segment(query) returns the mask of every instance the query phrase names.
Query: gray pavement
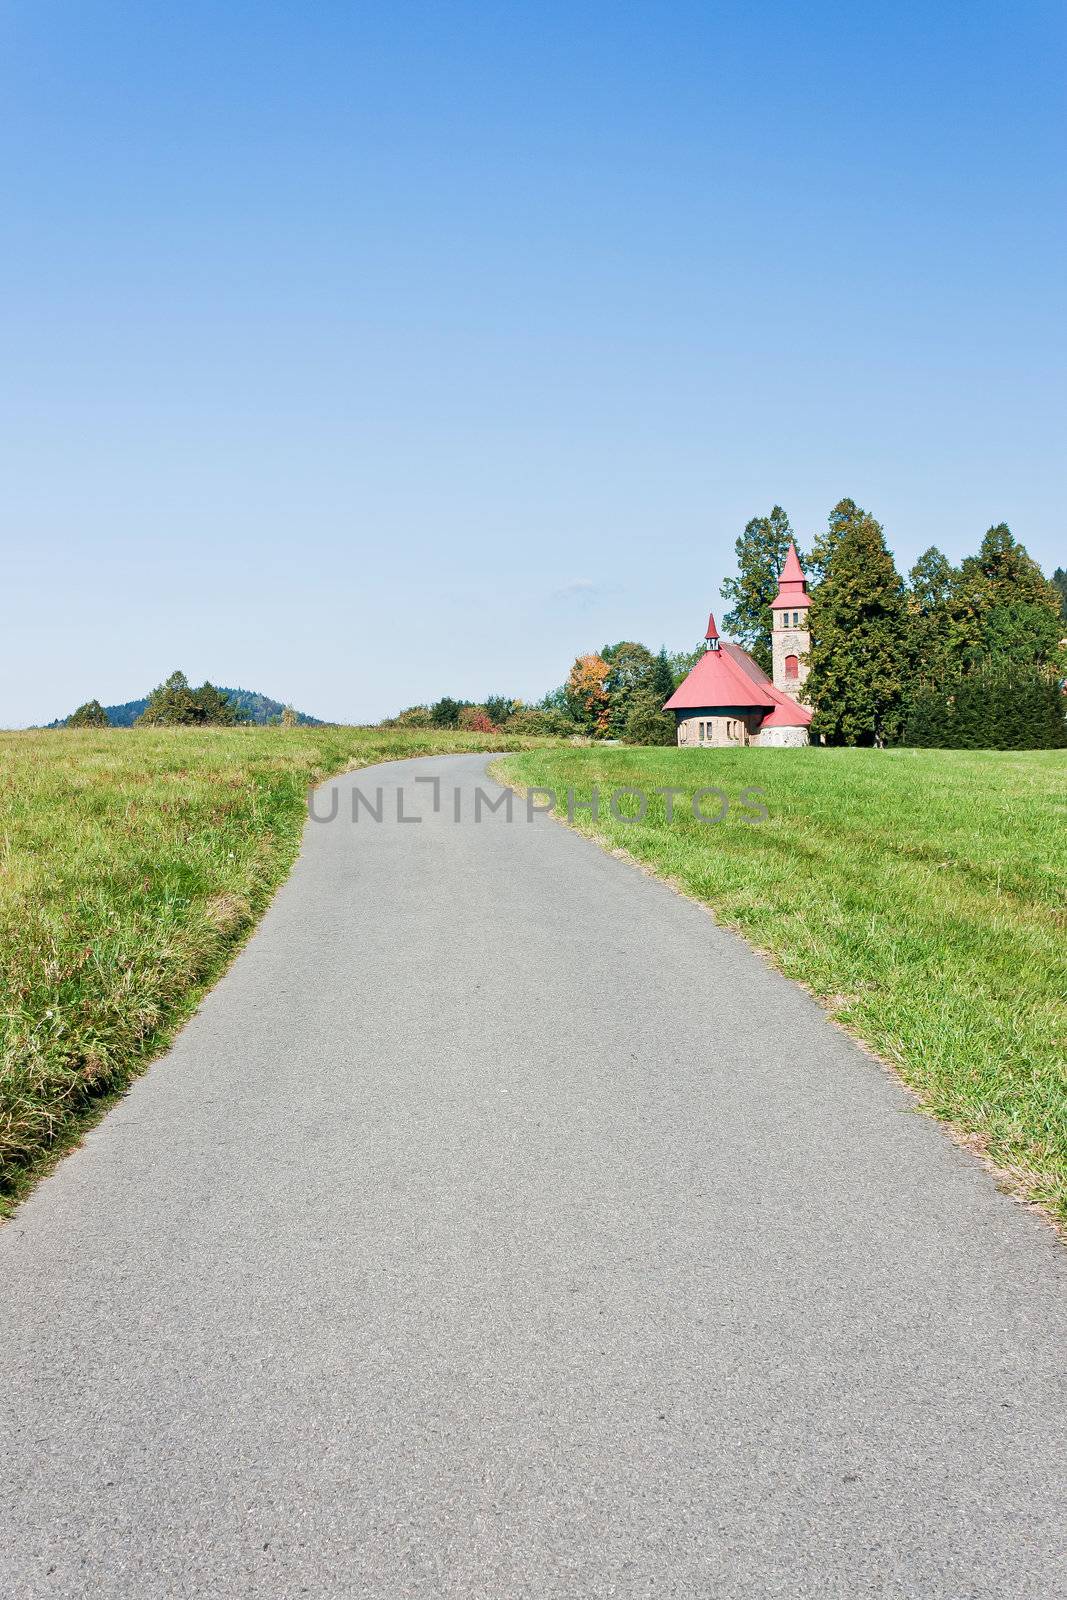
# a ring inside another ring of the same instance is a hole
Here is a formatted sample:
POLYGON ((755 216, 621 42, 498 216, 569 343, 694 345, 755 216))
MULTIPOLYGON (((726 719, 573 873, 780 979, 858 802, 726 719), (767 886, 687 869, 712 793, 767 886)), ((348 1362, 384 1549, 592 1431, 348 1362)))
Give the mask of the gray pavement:
POLYGON ((548 819, 469 818, 484 760, 471 757, 392 764, 338 781, 339 820, 309 827, 301 858, 252 941, 171 1049, 0 1232, 0 1597, 39 1597, 638 1597, 1050 1597, 1063 1593, 1064 1253, 1047 1226, 1015 1204, 804 996, 693 904, 548 819), (349 821, 349 792, 382 784, 386 822, 349 821), (420 824, 397 824, 394 791, 402 781, 420 824), (411 779, 441 777, 442 811, 411 779), (465 790, 467 820, 453 822, 452 786, 465 790))

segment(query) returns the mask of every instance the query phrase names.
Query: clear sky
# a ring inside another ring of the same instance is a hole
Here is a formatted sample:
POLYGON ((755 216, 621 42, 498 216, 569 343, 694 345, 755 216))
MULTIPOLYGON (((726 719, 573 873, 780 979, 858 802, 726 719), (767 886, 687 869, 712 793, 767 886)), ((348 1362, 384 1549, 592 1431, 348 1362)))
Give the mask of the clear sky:
POLYGON ((803 543, 847 493, 881 519, 902 570, 932 541, 957 560, 1003 519, 1048 570, 1067 561, 1064 512, 1067 13, 1060 4, 738 4, 360 0, 6 0, 0 9, 0 325, 0 726, 51 720, 92 695, 108 704, 140 695, 172 670, 260 690, 323 717, 361 721, 436 696, 539 695, 562 681, 575 654, 623 637, 687 648, 700 636, 746 518, 783 503, 803 543))

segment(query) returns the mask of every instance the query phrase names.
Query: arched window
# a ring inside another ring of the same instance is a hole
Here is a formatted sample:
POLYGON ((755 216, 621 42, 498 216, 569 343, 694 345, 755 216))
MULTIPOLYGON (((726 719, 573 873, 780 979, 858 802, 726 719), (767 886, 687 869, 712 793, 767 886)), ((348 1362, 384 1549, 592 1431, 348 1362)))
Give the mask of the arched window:
POLYGON ((799 665, 798 657, 792 654, 785 657, 784 665, 785 677, 787 681, 796 681, 799 675, 798 671, 799 665))

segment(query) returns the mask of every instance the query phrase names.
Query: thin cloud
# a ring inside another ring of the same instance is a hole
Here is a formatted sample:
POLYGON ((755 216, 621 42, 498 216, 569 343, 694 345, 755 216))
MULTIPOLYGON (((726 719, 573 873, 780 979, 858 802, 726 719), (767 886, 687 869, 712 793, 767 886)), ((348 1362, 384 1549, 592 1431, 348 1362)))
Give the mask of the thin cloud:
POLYGON ((553 604, 568 606, 578 609, 587 610, 604 598, 620 591, 617 585, 603 585, 586 578, 577 578, 554 590, 550 597, 553 604))

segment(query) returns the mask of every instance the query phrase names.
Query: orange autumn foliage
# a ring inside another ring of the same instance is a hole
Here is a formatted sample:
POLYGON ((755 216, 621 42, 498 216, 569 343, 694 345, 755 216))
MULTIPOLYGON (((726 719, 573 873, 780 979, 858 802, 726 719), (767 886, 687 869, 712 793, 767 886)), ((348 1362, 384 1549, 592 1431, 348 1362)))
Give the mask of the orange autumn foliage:
POLYGON ((606 735, 608 728, 609 702, 605 682, 610 669, 607 662, 597 653, 577 657, 572 667, 567 682, 567 695, 576 714, 598 737, 606 735))

